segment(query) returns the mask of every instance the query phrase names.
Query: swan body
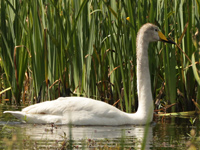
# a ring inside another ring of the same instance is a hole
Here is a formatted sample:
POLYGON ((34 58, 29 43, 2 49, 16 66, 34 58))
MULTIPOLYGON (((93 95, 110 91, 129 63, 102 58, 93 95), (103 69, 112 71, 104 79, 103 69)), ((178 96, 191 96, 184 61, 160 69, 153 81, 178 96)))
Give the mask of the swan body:
POLYGON ((153 118, 153 109, 154 111, 153 102, 151 87, 149 68, 148 51, 148 46, 150 42, 159 41, 159 40, 170 43, 174 43, 166 38, 159 30, 157 26, 147 23, 141 27, 137 35, 136 48, 137 46, 137 85, 139 105, 136 113, 126 113, 104 102, 95 100, 89 98, 81 97, 61 97, 55 100, 45 102, 32 105, 25 108, 20 111, 6 111, 3 113, 10 113, 22 121, 29 123, 47 123, 66 124, 70 123, 76 125, 117 125, 140 124, 145 124, 151 122, 153 118))
POLYGON ((50 123, 63 124, 67 124, 71 123, 77 125, 111 125, 134 124, 143 124, 147 123, 143 120, 141 118, 137 113, 133 114, 126 113, 122 111, 121 111, 115 107, 104 102, 83 97, 61 97, 57 99, 52 101, 48 101, 41 103, 36 104, 25 108, 21 111, 6 111, 3 113, 11 113, 17 118, 28 123, 50 123), (136 119, 130 119, 134 117, 136 119))

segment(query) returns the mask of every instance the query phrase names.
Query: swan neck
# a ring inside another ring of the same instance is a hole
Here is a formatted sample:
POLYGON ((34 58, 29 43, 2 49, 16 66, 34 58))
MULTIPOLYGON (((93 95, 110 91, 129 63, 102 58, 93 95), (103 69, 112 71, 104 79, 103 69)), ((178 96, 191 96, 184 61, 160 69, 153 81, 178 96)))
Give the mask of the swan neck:
MULTIPOLYGON (((153 101, 151 89, 151 83, 149 70, 149 66, 148 51, 149 41, 145 39, 145 35, 139 32, 137 39, 137 77, 137 82, 138 98, 139 104, 138 109, 138 113, 149 115, 148 114, 152 112, 149 111, 153 111, 153 101)), ((153 112, 151 113, 153 114, 153 112)))

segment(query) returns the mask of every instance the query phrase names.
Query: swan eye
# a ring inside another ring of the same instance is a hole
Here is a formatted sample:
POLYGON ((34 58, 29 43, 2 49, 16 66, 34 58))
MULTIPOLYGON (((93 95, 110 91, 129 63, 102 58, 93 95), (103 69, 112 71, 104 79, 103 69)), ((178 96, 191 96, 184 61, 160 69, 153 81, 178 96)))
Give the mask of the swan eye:
POLYGON ((155 31, 158 32, 158 29, 156 27, 155 31))

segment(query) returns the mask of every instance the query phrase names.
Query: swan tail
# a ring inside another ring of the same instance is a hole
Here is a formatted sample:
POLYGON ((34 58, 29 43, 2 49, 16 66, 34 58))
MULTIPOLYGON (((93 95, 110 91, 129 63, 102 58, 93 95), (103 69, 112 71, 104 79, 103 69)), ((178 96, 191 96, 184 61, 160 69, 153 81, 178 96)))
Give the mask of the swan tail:
POLYGON ((18 119, 22 121, 25 121, 26 119, 26 114, 24 112, 18 111, 5 111, 2 113, 10 113, 11 114, 18 119))
POLYGON ((55 115, 45 114, 47 115, 41 114, 27 114, 26 112, 20 111, 5 111, 2 113, 9 113, 11 114, 18 119, 23 122, 30 123, 36 123, 40 124, 47 123, 51 123, 62 124, 62 118, 63 120, 62 116, 55 115))

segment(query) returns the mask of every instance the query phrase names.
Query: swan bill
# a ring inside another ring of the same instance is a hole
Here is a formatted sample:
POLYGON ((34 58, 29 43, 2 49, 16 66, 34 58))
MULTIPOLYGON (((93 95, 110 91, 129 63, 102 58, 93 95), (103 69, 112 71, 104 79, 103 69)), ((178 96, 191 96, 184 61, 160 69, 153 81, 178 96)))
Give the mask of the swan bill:
POLYGON ((166 38, 164 34, 160 31, 158 31, 158 34, 160 38, 160 41, 167 42, 167 43, 176 44, 175 42, 166 38))

